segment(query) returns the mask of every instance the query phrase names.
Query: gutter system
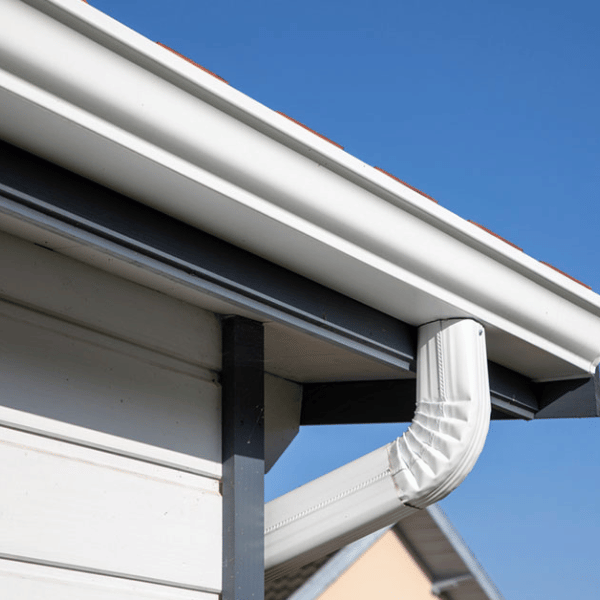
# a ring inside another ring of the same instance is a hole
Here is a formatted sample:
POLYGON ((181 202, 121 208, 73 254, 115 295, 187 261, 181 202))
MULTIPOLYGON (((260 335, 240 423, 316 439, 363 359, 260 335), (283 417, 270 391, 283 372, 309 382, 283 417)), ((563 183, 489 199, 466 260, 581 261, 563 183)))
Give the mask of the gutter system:
MULTIPOLYGON (((435 502, 451 492, 471 470, 483 446, 491 414, 486 357, 535 381, 590 376, 600 363, 600 299, 596 294, 429 200, 419 192, 368 165, 78 0, 0 0, 0 137, 17 146, 391 316, 419 328, 416 416, 408 431, 393 443, 266 505, 266 564, 269 578, 322 555, 435 502)), ((82 258, 86 249, 66 246, 59 251, 82 258)))
POLYGON ((419 328, 417 356, 417 406, 414 420, 401 438, 289 493, 266 504, 265 511, 265 567, 267 579, 272 579, 326 555, 385 526, 391 525, 411 514, 444 498, 460 484, 471 470, 483 448, 489 425, 491 409, 484 328, 474 320, 454 319, 425 324, 419 328))
POLYGON ((589 376, 600 361, 600 300, 596 294, 429 200, 416 191, 373 168, 89 6, 78 0, 0 0, 0 137, 31 152, 412 325, 448 318, 473 318, 486 327, 489 359, 538 381, 589 376))
MULTIPOLYGON (((600 299, 596 294, 434 203, 410 187, 387 176, 122 25, 79 0, 0 0, 0 138, 164 213, 412 325, 420 325, 417 360, 417 410, 413 423, 401 438, 266 505, 266 576, 274 577, 400 519, 445 497, 467 477, 483 447, 491 415, 486 356, 533 379, 544 380, 590 376, 600 362, 600 299)), ((86 251, 65 247, 64 254, 86 251)))

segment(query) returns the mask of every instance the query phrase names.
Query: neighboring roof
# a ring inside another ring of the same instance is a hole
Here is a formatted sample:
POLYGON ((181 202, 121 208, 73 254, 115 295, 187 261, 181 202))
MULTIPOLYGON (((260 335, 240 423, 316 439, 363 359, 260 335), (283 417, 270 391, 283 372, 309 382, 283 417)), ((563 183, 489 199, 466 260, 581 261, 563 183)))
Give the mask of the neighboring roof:
MULTIPOLYGON (((398 535, 405 547, 422 569, 431 582, 431 591, 435 596, 444 593, 447 600, 504 600, 502 596, 475 557, 439 507, 431 506, 404 519, 391 528, 385 528, 351 544, 326 558, 309 564, 294 572, 266 584, 265 600, 315 600, 323 593, 385 534, 391 529, 398 535)), ((402 590, 397 590, 400 598, 402 590)))
POLYGON ((433 587, 446 592, 450 600, 502 600, 502 596, 445 514, 438 506, 434 505, 395 525, 396 530, 410 548, 412 553, 428 573, 433 583, 433 587), (462 581, 457 581, 456 587, 452 587, 452 579, 460 579, 462 575, 468 576, 462 581), (448 583, 444 590, 444 582, 448 583))

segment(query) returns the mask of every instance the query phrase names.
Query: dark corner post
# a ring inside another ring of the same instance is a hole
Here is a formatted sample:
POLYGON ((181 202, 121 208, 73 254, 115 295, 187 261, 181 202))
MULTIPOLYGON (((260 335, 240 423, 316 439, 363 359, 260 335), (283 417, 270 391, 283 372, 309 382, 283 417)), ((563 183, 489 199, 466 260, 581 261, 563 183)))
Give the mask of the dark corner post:
POLYGON ((222 339, 223 343, 222 386, 223 514, 223 600, 263 600, 264 596, 264 359, 264 336, 262 323, 236 316, 223 318, 222 339))

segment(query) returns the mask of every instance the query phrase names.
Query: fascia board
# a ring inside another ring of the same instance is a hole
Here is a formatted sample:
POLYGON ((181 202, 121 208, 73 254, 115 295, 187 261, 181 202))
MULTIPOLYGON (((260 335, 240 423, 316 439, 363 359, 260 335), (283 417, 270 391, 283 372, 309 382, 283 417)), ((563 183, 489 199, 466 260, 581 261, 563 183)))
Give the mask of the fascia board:
POLYGON ((0 0, 3 18, 0 28, 0 134, 8 141, 411 324, 418 325, 440 318, 472 317, 486 325, 491 340, 497 331, 505 342, 519 340, 565 362, 563 371, 535 372, 535 377, 567 377, 592 373, 600 357, 600 297, 508 245, 193 66, 79 0, 0 0))
MULTIPOLYGON (((504 600, 503 596, 497 589, 495 585, 461 537, 443 511, 438 505, 433 505, 426 508, 429 516, 433 521, 438 529, 449 542, 460 559, 465 565, 469 572, 473 577, 487 599, 492 600, 504 600)), ((459 599, 461 594, 455 592, 459 599)))

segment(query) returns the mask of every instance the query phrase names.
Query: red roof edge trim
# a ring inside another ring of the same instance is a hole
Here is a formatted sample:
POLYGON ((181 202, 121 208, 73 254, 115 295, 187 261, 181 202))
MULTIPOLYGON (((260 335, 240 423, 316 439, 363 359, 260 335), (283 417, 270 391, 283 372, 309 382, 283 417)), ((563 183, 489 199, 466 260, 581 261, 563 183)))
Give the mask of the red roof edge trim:
POLYGON ((476 226, 490 234, 499 239, 505 243, 517 249, 523 253, 523 249, 515 244, 504 238, 487 228, 472 220, 468 220, 468 222, 476 226))
POLYGON ((307 130, 315 135, 332 144, 338 147, 343 150, 344 147, 330 139, 307 126, 286 114, 280 111, 274 111, 278 114, 284 117, 307 130))
POLYGON ((227 84, 230 83, 215 73, 206 68, 171 48, 164 44, 160 42, 155 42, 164 49, 168 50, 191 64, 207 73, 212 76, 227 84))
POLYGON ((375 166, 374 168, 380 172, 388 176, 402 184, 421 195, 437 204, 438 202, 437 200, 425 193, 406 182, 402 180, 390 173, 379 167, 375 166))
POLYGON ((592 290, 592 287, 575 278, 561 270, 550 264, 544 261, 538 261, 556 271, 564 276, 581 285, 587 288, 588 289, 592 290))

